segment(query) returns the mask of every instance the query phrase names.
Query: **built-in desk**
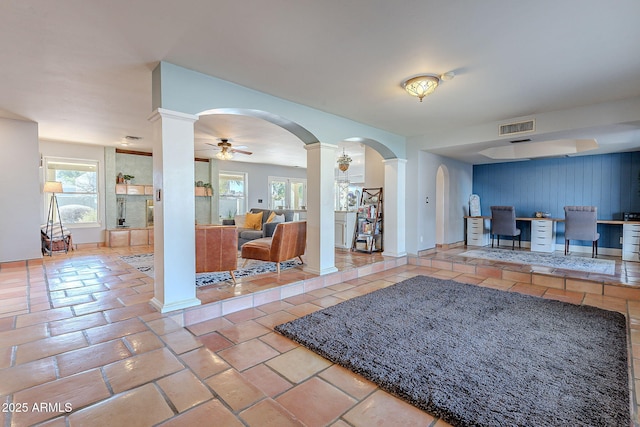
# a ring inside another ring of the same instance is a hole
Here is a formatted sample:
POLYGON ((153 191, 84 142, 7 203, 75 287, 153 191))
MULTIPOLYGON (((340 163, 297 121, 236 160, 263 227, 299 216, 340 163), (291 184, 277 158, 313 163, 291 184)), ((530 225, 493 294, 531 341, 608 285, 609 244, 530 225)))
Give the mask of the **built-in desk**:
MULTIPOLYGON (((555 252, 555 237, 556 223, 560 222, 564 222, 564 218, 545 218, 517 217, 515 221, 522 221, 531 222, 531 251, 544 252, 555 252)), ((623 229, 622 254, 622 259, 626 261, 631 261, 640 262, 640 221, 606 220, 598 220, 597 224, 616 225, 621 225, 623 229)), ((490 240, 490 216, 465 216, 465 244, 469 246, 486 246, 490 240)))

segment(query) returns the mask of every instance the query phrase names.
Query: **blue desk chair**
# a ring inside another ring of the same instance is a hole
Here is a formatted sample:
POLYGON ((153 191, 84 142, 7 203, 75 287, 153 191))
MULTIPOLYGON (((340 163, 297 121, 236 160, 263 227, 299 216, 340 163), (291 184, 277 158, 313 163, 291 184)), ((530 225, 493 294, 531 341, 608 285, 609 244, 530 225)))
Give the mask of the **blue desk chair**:
POLYGON ((499 240, 500 236, 512 236, 512 250, 515 249, 515 237, 518 236, 519 246, 521 249, 521 230, 516 227, 516 223, 515 208, 512 206, 491 206, 492 217, 491 220, 491 229, 492 247, 494 247, 494 236, 497 236, 497 242, 499 248, 499 240))

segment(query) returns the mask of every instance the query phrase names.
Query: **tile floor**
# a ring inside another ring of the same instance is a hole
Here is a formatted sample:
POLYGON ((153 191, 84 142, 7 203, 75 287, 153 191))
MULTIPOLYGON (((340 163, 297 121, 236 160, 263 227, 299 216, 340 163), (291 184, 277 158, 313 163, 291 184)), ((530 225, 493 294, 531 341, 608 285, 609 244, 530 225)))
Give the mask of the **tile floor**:
MULTIPOLYGON (((393 397, 362 378, 318 356, 272 331, 275 325, 419 274, 606 308, 624 313, 629 318, 631 397, 632 418, 638 422, 636 389, 640 378, 640 354, 640 267, 634 263, 617 262, 616 276, 599 277, 461 257, 462 248, 430 253, 391 269, 359 277, 278 301, 182 327, 169 317, 159 314, 147 303, 153 291, 151 279, 120 261, 120 255, 150 251, 146 247, 116 250, 103 248, 59 254, 28 267, 16 262, 0 266, 0 426, 46 425, 51 426, 151 425, 174 426, 199 425, 234 426, 446 426, 444 422, 393 397)), ((382 259, 381 255, 361 255, 345 251, 336 253, 336 263, 341 270, 356 269, 370 273, 364 266, 382 259)), ((264 286, 278 286, 283 279, 274 274, 246 281, 232 292, 242 294, 264 286)), ((229 298, 234 295, 206 295, 206 299, 229 298)), ((292 280, 297 280, 306 273, 291 272, 292 280)))

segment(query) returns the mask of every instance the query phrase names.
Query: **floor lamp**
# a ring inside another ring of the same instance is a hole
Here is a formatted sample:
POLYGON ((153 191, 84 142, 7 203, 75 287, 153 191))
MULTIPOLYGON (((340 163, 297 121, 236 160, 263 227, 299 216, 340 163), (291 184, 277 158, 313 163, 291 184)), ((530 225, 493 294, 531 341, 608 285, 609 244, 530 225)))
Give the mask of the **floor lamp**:
POLYGON ((62 224, 59 208, 59 205, 57 201, 56 193, 63 193, 62 183, 57 181, 47 181, 44 186, 43 191, 45 193, 52 193, 50 201, 45 232, 46 235, 49 240, 49 254, 52 255, 53 249, 53 241, 52 236, 56 213, 59 220, 61 234, 65 252, 67 251, 67 245, 62 224), (51 227, 51 234, 49 234, 49 227, 51 227))

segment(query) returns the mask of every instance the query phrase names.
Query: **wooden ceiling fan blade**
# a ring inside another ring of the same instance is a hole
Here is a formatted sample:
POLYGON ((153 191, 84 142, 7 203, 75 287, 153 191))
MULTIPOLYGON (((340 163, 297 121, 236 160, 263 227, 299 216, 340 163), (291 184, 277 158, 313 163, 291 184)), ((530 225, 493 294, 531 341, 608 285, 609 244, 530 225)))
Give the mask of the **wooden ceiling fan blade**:
POLYGON ((248 155, 252 155, 253 153, 248 151, 240 150, 233 148, 230 150, 235 153, 238 153, 248 155))

